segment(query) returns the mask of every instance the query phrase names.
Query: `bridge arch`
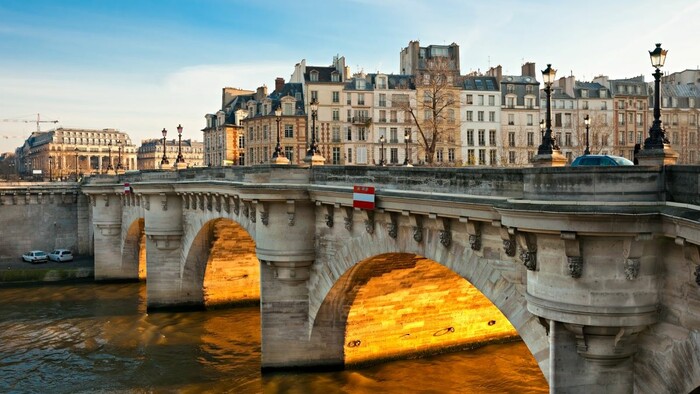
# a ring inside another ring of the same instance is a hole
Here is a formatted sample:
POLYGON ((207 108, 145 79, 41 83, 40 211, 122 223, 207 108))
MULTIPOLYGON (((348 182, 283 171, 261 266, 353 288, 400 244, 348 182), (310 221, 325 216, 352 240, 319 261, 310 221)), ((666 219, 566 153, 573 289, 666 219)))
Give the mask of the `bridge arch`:
POLYGON ((502 242, 497 228, 482 226, 482 241, 484 245, 480 251, 473 251, 468 242, 468 234, 458 229, 451 230, 452 242, 446 247, 440 241, 439 228, 427 226, 423 229, 423 236, 421 242, 415 241, 410 226, 400 226, 396 238, 391 237, 385 227, 379 223, 377 231, 371 232, 362 231, 349 239, 336 238, 337 247, 331 255, 320 256, 314 267, 314 279, 310 282, 309 321, 311 339, 335 344, 334 352, 336 359, 344 359, 348 345, 353 346, 354 339, 345 337, 345 325, 333 325, 333 321, 339 321, 349 299, 336 296, 347 291, 346 287, 361 284, 355 277, 361 277, 364 270, 375 270, 385 256, 403 256, 401 264, 412 264, 407 261, 423 258, 441 266, 437 271, 444 273, 451 273, 472 285, 502 313, 513 326, 537 361, 546 378, 549 364, 548 340, 545 329, 536 317, 528 312, 524 295, 525 289, 521 279, 525 274, 521 262, 511 257, 502 258, 502 242))
POLYGON ((211 307, 234 304, 258 303, 260 298, 260 264, 255 252, 255 241, 244 227, 231 219, 218 217, 211 219, 196 227, 199 231, 188 236, 191 240, 185 249, 185 258, 181 273, 182 277, 182 292, 192 301, 205 307, 211 307))
POLYGON ((137 218, 126 227, 122 249, 122 256, 121 254, 123 272, 127 273, 128 277, 136 278, 142 280, 146 280, 146 256, 145 223, 143 218, 137 218))

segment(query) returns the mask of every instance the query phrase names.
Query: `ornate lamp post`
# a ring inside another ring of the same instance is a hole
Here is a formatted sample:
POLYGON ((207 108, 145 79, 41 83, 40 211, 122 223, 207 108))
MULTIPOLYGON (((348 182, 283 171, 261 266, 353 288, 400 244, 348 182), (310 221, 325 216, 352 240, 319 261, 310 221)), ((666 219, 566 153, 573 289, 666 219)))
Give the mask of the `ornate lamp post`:
POLYGON ((405 155, 404 166, 408 167, 412 167, 412 166, 409 159, 409 150, 408 146, 410 138, 410 136, 407 132, 404 136, 405 144, 405 155))
POLYGON ((76 180, 78 179, 79 171, 79 150, 76 146, 75 151, 75 160, 76 176, 76 180))
POLYGON ((53 157, 51 156, 48 157, 49 165, 49 182, 52 182, 52 173, 53 161, 53 157))
POLYGON ((178 155, 176 159, 176 163, 186 163, 182 154, 181 143, 181 137, 183 128, 182 127, 180 123, 177 128, 178 134, 178 155))
POLYGON ((311 142, 304 161, 308 162, 312 165, 320 165, 324 164, 325 160, 322 156, 318 154, 318 146, 316 140, 315 126, 317 115, 318 107, 318 103, 315 99, 309 104, 309 108, 311 112, 312 119, 311 142))
POLYGON ((277 130, 277 143, 271 160, 272 164, 289 164, 290 162, 288 158, 284 154, 280 143, 281 135, 281 122, 282 110, 279 105, 274 112, 276 122, 277 130))
POLYGON ((589 145, 589 133, 590 119, 588 113, 584 118, 584 122, 586 130, 586 147, 584 153, 584 155, 588 155, 590 154, 589 145))
POLYGON ((107 172, 113 171, 112 161, 111 160, 111 150, 112 142, 111 139, 108 143, 108 163, 107 172))
POLYGON ((118 171, 123 169, 122 165, 121 158, 122 147, 121 140, 117 140, 118 152, 118 160, 116 168, 118 171))
POLYGON ((386 165, 385 164, 384 153, 384 147, 385 139, 384 135, 381 135, 379 140, 380 144, 380 161, 379 165, 382 166, 386 165))
POLYGON ((649 136, 644 143, 644 149, 663 149, 665 144, 669 143, 665 136, 665 132, 661 126, 660 101, 660 78, 662 74, 660 68, 664 65, 667 52, 668 51, 661 48, 661 44, 657 42, 656 47, 653 51, 649 51, 652 65, 655 69, 655 73, 653 75, 655 79, 655 89, 654 94, 655 98, 654 109, 654 120, 649 131, 649 136))
POLYGON ((546 106, 545 129, 541 145, 538 148, 538 155, 545 154, 551 154, 555 148, 553 138, 552 140, 551 119, 551 87, 554 81, 557 71, 551 68, 551 64, 547 64, 547 68, 542 71, 543 79, 545 85, 546 101, 546 106))
POLYGON ((169 164, 169 162, 166 155, 166 141, 167 131, 165 128, 162 130, 163 142, 163 154, 161 162, 161 168, 163 168, 163 166, 169 164))

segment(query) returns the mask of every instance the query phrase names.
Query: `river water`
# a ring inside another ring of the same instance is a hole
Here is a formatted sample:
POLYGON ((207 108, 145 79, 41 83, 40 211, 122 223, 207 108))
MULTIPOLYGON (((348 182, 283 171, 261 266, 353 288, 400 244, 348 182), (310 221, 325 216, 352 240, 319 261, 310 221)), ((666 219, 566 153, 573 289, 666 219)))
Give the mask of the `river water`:
POLYGON ((547 384, 533 357, 522 342, 486 346, 478 349, 418 359, 392 362, 356 370, 310 373, 260 373, 260 313, 256 307, 177 313, 146 313, 146 284, 98 284, 86 283, 21 287, 0 287, 0 392, 37 393, 137 393, 160 392, 199 393, 387 393, 548 393, 547 384))

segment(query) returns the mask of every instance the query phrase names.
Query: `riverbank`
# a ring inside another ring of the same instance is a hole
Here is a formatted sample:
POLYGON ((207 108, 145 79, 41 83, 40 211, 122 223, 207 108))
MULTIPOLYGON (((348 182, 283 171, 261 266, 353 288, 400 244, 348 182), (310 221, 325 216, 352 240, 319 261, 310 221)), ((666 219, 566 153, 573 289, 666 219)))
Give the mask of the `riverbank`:
POLYGON ((55 262, 51 261, 44 263, 40 263, 34 264, 22 261, 21 258, 9 260, 8 259, 0 260, 0 284, 18 284, 48 282, 94 280, 94 260, 92 256, 77 256, 74 261, 68 262, 55 262))

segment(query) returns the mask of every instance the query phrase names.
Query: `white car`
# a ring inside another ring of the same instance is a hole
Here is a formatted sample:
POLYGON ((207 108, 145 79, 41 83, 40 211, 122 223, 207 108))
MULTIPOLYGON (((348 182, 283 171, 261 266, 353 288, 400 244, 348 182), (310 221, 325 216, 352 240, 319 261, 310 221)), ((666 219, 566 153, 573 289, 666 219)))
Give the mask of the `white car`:
POLYGON ((57 249, 52 252, 48 254, 48 259, 52 261, 60 262, 71 261, 73 260, 73 255, 71 251, 66 249, 57 249))
POLYGON ((46 262, 48 257, 47 258, 47 254, 43 251, 33 250, 35 251, 30 251, 26 253, 22 256, 23 261, 28 262, 34 263, 41 262, 46 262))

